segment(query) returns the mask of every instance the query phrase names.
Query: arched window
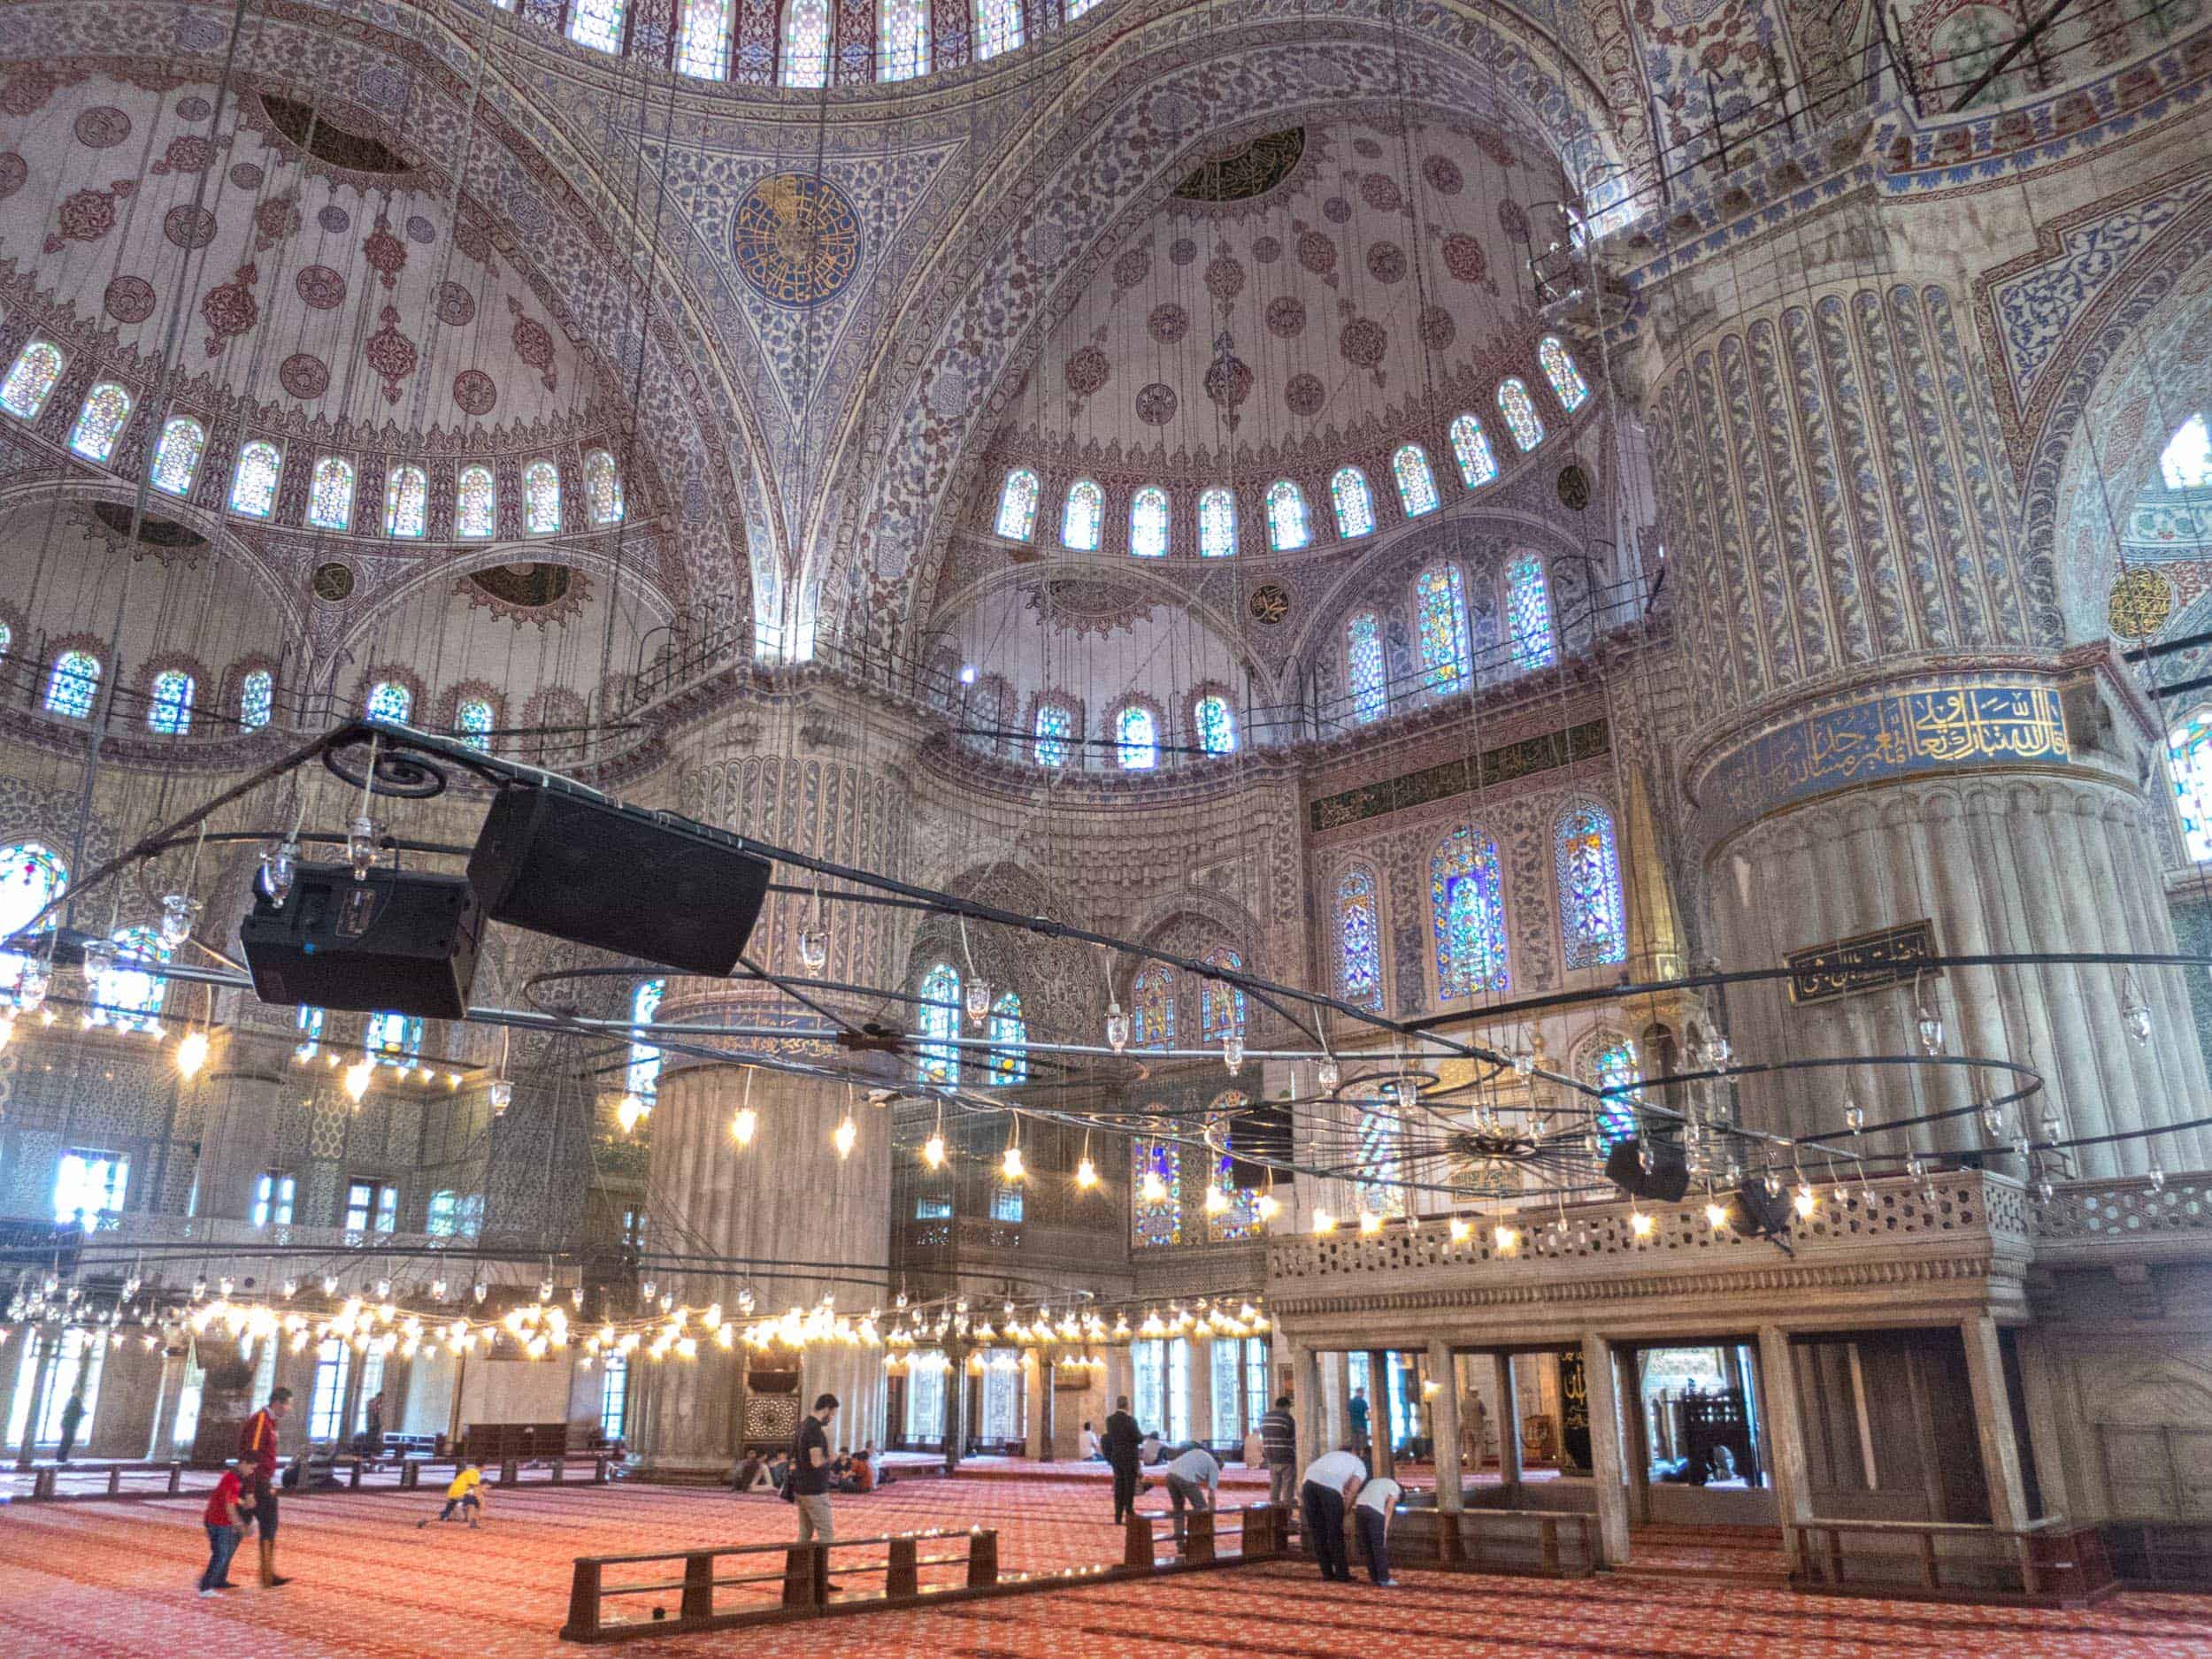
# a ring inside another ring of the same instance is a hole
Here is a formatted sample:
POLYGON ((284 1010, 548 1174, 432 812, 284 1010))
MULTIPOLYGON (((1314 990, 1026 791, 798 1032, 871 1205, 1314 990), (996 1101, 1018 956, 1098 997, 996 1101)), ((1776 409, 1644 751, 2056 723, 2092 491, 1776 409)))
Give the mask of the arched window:
POLYGON ((1156 768, 1159 756, 1156 722, 1150 709, 1141 703, 1125 704, 1116 716, 1118 763, 1124 770, 1150 770, 1156 768))
POLYGON ((350 526, 355 486, 355 472, 350 463, 336 456, 326 456, 318 460, 311 476, 307 518, 311 526, 343 532, 350 526))
POLYGON ((0 620, 0 660, 4 658, 12 641, 12 630, 4 620, 0 620))
POLYGON ((1546 335, 1540 340, 1538 349, 1540 365, 1564 411, 1571 414, 1588 398, 1589 388, 1571 355, 1556 335, 1546 335))
POLYGON ((114 382, 102 382, 93 388, 82 404, 68 441, 70 449, 83 458, 96 462, 104 462, 110 458, 121 429, 129 414, 133 402, 125 388, 114 382))
POLYGON ((1379 895, 1374 873, 1364 864, 1354 864, 1342 874, 1336 888, 1335 909, 1340 993, 1345 1002, 1372 1009, 1381 1006, 1381 975, 1379 895))
POLYGON ((44 707, 48 711, 74 718, 88 718, 94 705, 103 669, 99 659, 85 650, 72 649, 62 652, 54 661, 44 696, 44 707))
POLYGON ((1481 421, 1472 413, 1463 413, 1451 422, 1448 433, 1456 464, 1465 486, 1472 490, 1494 480, 1499 474, 1499 465, 1481 421))
POLYGON ((1532 553, 1517 557, 1507 572, 1506 616, 1512 657, 1516 664, 1526 670, 1544 666, 1554 660, 1555 648, 1547 581, 1542 562, 1532 553))
POLYGON ((2177 427, 2161 456, 2162 476, 2167 488, 2177 490, 2212 488, 2212 427, 2208 427, 2206 413, 2197 412, 2177 427))
POLYGON ((1288 480, 1279 480, 1270 486, 1265 499, 1270 544, 1274 551, 1297 550, 1308 546, 1311 537, 1306 501, 1297 484, 1288 480))
POLYGON ((426 533, 427 481, 424 470, 409 465, 394 467, 388 475, 385 507, 385 534, 395 538, 420 538, 426 533))
POLYGON ((1610 814, 1594 803, 1570 809, 1554 828, 1555 874, 1567 966, 1571 969, 1624 961, 1626 925, 1624 900, 1610 814))
POLYGON ((664 978, 640 981, 634 989, 630 1010, 633 1027, 625 1079, 627 1092, 647 1104, 656 1100, 663 1056, 661 1048, 641 1038, 635 1028, 651 1025, 656 1020, 667 987, 664 978))
POLYGON ((1232 557, 1237 550, 1237 511, 1234 492, 1225 487, 1211 487, 1201 492, 1198 503, 1199 552, 1202 557, 1232 557))
POLYGON ((1132 1035, 1135 1046, 1145 1048, 1165 1048, 1172 1046, 1175 1036, 1174 976, 1171 970, 1164 964, 1149 963, 1136 973, 1132 986, 1132 1035))
POLYGON ((489 467, 479 465, 464 467, 457 479, 456 503, 456 534, 471 539, 491 538, 496 528, 495 479, 489 467))
POLYGON ((164 425, 150 475, 154 488, 178 497, 189 495, 204 449, 205 433, 199 421, 186 416, 172 416, 164 425))
POLYGON ((996 534, 1002 537, 1025 541, 1032 537, 1041 490, 1038 474, 1029 469, 1018 467, 1009 472, 1002 485, 996 521, 996 534))
POLYGON ((1133 1140, 1131 1169, 1132 1245, 1137 1248, 1171 1247, 1182 1242, 1179 1147, 1173 1143, 1133 1140))
POLYGON ((622 48, 626 0, 572 0, 569 35, 576 42, 607 53, 618 53, 622 48))
POLYGON ((989 1085, 996 1087, 1016 1087, 1027 1081, 1026 1027, 1019 994, 1010 990, 1001 994, 992 1007, 988 1033, 991 1043, 989 1085))
POLYGON ((1023 0, 976 0, 977 37, 977 58, 986 60, 1019 48, 1024 42, 1023 0))
POLYGON ((1353 538, 1371 533, 1376 526, 1371 492, 1364 473, 1356 467, 1346 465, 1333 474, 1330 488, 1338 530, 1341 537, 1353 538))
POLYGON ((123 930, 111 936, 119 959, 98 974, 92 987, 92 1022, 126 1031, 150 1031, 160 1025, 168 980, 154 965, 168 962, 171 951, 153 929, 142 926, 123 930))
POLYGON ((562 526, 559 474, 552 462, 542 460, 533 463, 524 469, 523 482, 526 533, 536 535, 557 534, 562 526))
POLYGON ((780 80, 785 87, 821 88, 827 85, 829 39, 829 0, 787 0, 783 20, 780 80))
POLYGON ((1387 712, 1386 672, 1381 625, 1374 611, 1362 611, 1349 618, 1347 625, 1347 662, 1355 720, 1363 724, 1380 718, 1387 712))
POLYGON ((2205 707, 2174 729, 2170 735, 2170 770, 2177 799, 2186 851, 2193 862, 2212 861, 2212 707, 2205 707))
POLYGON ((1352 1096, 1357 1114, 1356 1132, 1359 1202, 1364 1211, 1386 1217, 1406 1213, 1402 1128, 1394 1094, 1381 1081, 1357 1086, 1352 1096))
POLYGON ((245 730, 257 730, 268 725, 273 716, 273 679, 271 671, 257 669, 247 673, 241 681, 240 696, 240 724, 245 730))
POLYGON ((153 679, 148 710, 148 723, 150 730, 168 736, 188 733, 196 690, 194 676, 179 670, 167 670, 158 672, 153 679))
POLYGON ((925 1039, 918 1050, 918 1075, 922 1082, 957 1087, 960 1072, 960 1051, 951 1041, 958 1036, 962 983, 957 971, 946 963, 933 965, 923 977, 918 994, 923 1002, 918 1011, 919 1033, 925 1039))
POLYGON ((1130 551, 1135 557, 1164 557, 1170 550, 1170 503, 1166 491, 1156 486, 1140 488, 1132 498, 1130 526, 1130 551))
MULTIPOLYGON (((68 866, 58 854, 36 841, 18 841, 0 851, 0 939, 11 937, 31 925, 32 918, 60 893, 67 883, 68 866)), ((0 1001, 12 1006, 28 957, 12 951, 0 951, 0 1001)), ((40 925, 40 932, 50 931, 55 922, 50 918, 40 925)))
POLYGON ((1497 392, 1497 401, 1500 411, 1518 449, 1525 453, 1531 451, 1541 442, 1545 435, 1545 430, 1525 382, 1516 376, 1502 381, 1497 392))
POLYGON ((38 417, 59 377, 64 359, 58 347, 42 341, 34 341, 22 349, 0 388, 0 407, 26 420, 38 417))
POLYGON ((1610 1040, 1591 1057, 1594 1081, 1601 1090, 1623 1089, 1623 1093, 1609 1096, 1595 1105, 1598 1131, 1602 1141, 1609 1146, 1633 1136, 1637 1130, 1637 1108, 1640 1103, 1640 1090, 1632 1087, 1640 1074, 1634 1042, 1624 1037, 1610 1040))
POLYGON ((726 78, 730 33, 730 0, 684 0, 676 65, 680 73, 698 78, 718 81, 726 78))
POLYGON ((584 459, 584 484, 591 522, 595 527, 622 523, 626 512, 619 472, 612 457, 603 449, 588 451, 584 459))
POLYGON ((1066 20, 1072 21, 1085 14, 1101 2, 1101 0, 1067 0, 1065 10, 1066 20))
POLYGON ((317 1006, 303 1004, 298 1008, 296 1021, 296 1030, 301 1040, 295 1052, 303 1056, 311 1056, 319 1049, 325 1025, 326 1010, 317 1006))
POLYGON ((265 518, 273 511, 282 460, 281 452, 271 442, 257 440, 242 445, 234 476, 230 502, 231 510, 245 516, 265 518))
POLYGON ((426 1026, 423 1018, 392 1010, 371 1014, 364 1030, 364 1052, 381 1064, 405 1069, 420 1060, 426 1026))
POLYGON ((456 715, 456 734, 464 741, 480 749, 488 749, 490 743, 489 736, 495 723, 495 714, 491 703, 482 698, 467 698, 459 703, 456 715))
POLYGON ((375 682, 366 701, 365 710, 369 718, 399 723, 405 723, 411 715, 412 693, 407 686, 396 680, 387 680, 375 682))
POLYGON ((1440 503, 1432 472, 1425 450, 1419 445, 1408 443, 1394 452, 1392 465, 1403 511, 1408 518, 1420 517, 1436 509, 1440 503))
MULTIPOLYGON (((1240 1036, 1245 1030, 1246 996, 1240 987, 1207 979, 1201 983, 1201 1036, 1206 1041, 1219 1042, 1233 1033, 1240 1036)), ((1202 959, 1210 966, 1241 973, 1245 965, 1239 952, 1227 947, 1217 947, 1202 959)))
POLYGON ((1092 480, 1077 480, 1069 488, 1064 503, 1061 539, 1064 545, 1071 550, 1094 550, 1100 546, 1104 500, 1102 488, 1092 480))
POLYGON ((1208 695, 1198 699, 1193 706, 1193 724, 1202 749, 1209 755, 1225 755, 1233 751, 1236 744, 1235 716, 1225 698, 1217 695, 1208 695))
POLYGON ((1075 726, 1073 711, 1067 704, 1055 701, 1040 702, 1036 710, 1033 733, 1033 757, 1039 765, 1056 768, 1066 764, 1070 757, 1075 726))
POLYGON ((1472 658, 1461 572, 1455 565, 1442 562, 1423 570, 1415 585, 1422 663, 1427 688, 1440 695, 1463 690, 1471 681, 1472 658))
POLYGON ((1445 837, 1432 855, 1430 866, 1432 911, 1440 1002, 1506 991, 1509 979, 1501 874, 1495 843, 1489 838, 1463 826, 1445 837))
POLYGON ((888 81, 902 81, 927 73, 930 67, 929 0, 881 0, 879 51, 879 79, 888 81))

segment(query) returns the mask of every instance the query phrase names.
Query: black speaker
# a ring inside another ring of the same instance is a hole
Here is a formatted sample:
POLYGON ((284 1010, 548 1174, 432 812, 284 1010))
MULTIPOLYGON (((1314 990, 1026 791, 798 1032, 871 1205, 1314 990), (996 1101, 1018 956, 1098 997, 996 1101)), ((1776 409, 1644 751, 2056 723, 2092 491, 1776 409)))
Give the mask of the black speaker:
POLYGON ((1605 1171, 1607 1178, 1631 1195, 1662 1202, 1678 1202, 1686 1195, 1689 1183, 1686 1156, 1679 1142, 1632 1137, 1615 1143, 1608 1156, 1605 1171), (1649 1148, 1651 1164, 1648 1171, 1642 1169, 1639 1148, 1649 1148))
POLYGON ((1770 1194, 1761 1178, 1750 1177, 1740 1182, 1735 1195, 1741 1231, 1751 1235, 1770 1238, 1788 1238, 1793 1227, 1793 1207, 1788 1191, 1770 1194))
POLYGON ((357 1011, 395 1011, 424 1018, 457 1018, 465 1015, 476 967, 483 914, 466 878, 378 868, 360 881, 343 865, 302 864, 281 906, 256 887, 255 905, 242 924, 242 940, 257 994, 265 1002, 357 1011))
POLYGON ((1278 1104, 1259 1106, 1239 1115, 1230 1125, 1228 1140, 1233 1184, 1242 1190, 1263 1187, 1276 1171, 1248 1159, 1268 1158, 1287 1165, 1292 1156, 1292 1122, 1288 1107, 1278 1104))
POLYGON ((495 798, 468 863, 469 876, 489 918, 700 975, 726 976, 736 964, 757 920, 774 865, 683 818, 627 809, 541 787, 507 787, 495 798))

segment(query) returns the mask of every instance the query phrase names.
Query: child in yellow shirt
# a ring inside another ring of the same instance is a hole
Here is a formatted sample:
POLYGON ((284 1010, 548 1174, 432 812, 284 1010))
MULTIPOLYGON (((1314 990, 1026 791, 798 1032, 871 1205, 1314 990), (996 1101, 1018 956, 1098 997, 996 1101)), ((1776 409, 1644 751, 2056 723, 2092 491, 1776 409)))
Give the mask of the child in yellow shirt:
MULTIPOLYGON (((442 1522, 451 1518, 457 1508, 465 1514, 471 1530, 477 1528, 479 1516, 485 1507, 481 1494, 483 1478, 480 1463, 473 1461, 463 1464, 447 1489, 445 1506, 436 1519, 442 1522)), ((426 1518, 417 1523, 419 1531, 430 1523, 426 1518)))

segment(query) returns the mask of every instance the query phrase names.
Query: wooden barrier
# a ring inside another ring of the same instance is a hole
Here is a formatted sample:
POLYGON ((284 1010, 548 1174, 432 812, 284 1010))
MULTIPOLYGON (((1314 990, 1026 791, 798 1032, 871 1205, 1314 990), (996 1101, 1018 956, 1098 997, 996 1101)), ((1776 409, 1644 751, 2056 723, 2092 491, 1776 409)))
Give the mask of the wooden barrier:
POLYGON ((2154 1520, 2128 1519, 2104 1522, 2100 1530, 2115 1577, 2130 1587, 2200 1592, 2212 1589, 2212 1521, 2154 1520))
MULTIPOLYGON (((209 1491, 220 1466, 172 1460, 164 1462, 54 1464, 15 1469, 16 1476, 29 1475, 30 1489, 14 1501, 20 1502, 66 1502, 170 1498, 189 1495, 182 1477, 192 1468, 210 1475, 209 1491), (64 1490, 61 1484, 65 1479, 89 1484, 81 1489, 64 1490)), ((340 1490, 369 1495, 419 1491, 424 1471, 457 1471, 461 1464, 455 1458, 347 1456, 310 1462, 310 1482, 282 1491, 286 1499, 309 1499, 325 1491, 340 1490), (396 1469, 396 1481, 392 1485, 370 1484, 365 1477, 385 1469, 396 1469), (322 1484, 326 1475, 335 1484, 322 1484)), ((568 1465, 582 1454, 569 1458, 540 1460, 549 1485, 572 1484, 577 1478, 567 1474, 568 1465)), ((591 1485, 607 1485, 612 1477, 607 1455, 591 1455, 591 1485)), ((521 1465, 507 1464, 495 1471, 497 1485, 524 1485, 521 1465)))
POLYGON ((1452 1571, 1557 1578, 1587 1578, 1600 1570, 1594 1516, 1570 1511, 1494 1509, 1486 1509, 1447 1511, 1424 1507, 1401 1507, 1391 1520, 1390 1553, 1396 1564, 1452 1571))
POLYGON ((2052 1522, 2014 1532, 1966 1524, 1818 1521, 1790 1526, 1796 1564, 1792 1586, 1807 1593, 2063 1608, 2087 1607, 2119 1587, 2098 1528, 2052 1522))

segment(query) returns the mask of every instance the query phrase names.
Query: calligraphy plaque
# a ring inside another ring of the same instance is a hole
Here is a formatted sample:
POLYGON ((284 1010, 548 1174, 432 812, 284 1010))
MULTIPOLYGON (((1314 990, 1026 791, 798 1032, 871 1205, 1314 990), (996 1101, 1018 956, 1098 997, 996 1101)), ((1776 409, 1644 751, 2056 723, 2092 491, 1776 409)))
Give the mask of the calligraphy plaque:
POLYGON ((1922 920, 1809 948, 1788 955, 1785 959, 1790 971, 1789 995, 1793 1004, 1812 1004, 1909 982, 1921 974, 1939 975, 1940 971, 1924 965, 1938 954, 1931 920, 1922 920))
POLYGON ((1558 1356, 1562 1440, 1561 1458, 1563 1469, 1586 1472, 1593 1467, 1589 1397, 1584 1356, 1578 1349, 1563 1349, 1558 1356))

